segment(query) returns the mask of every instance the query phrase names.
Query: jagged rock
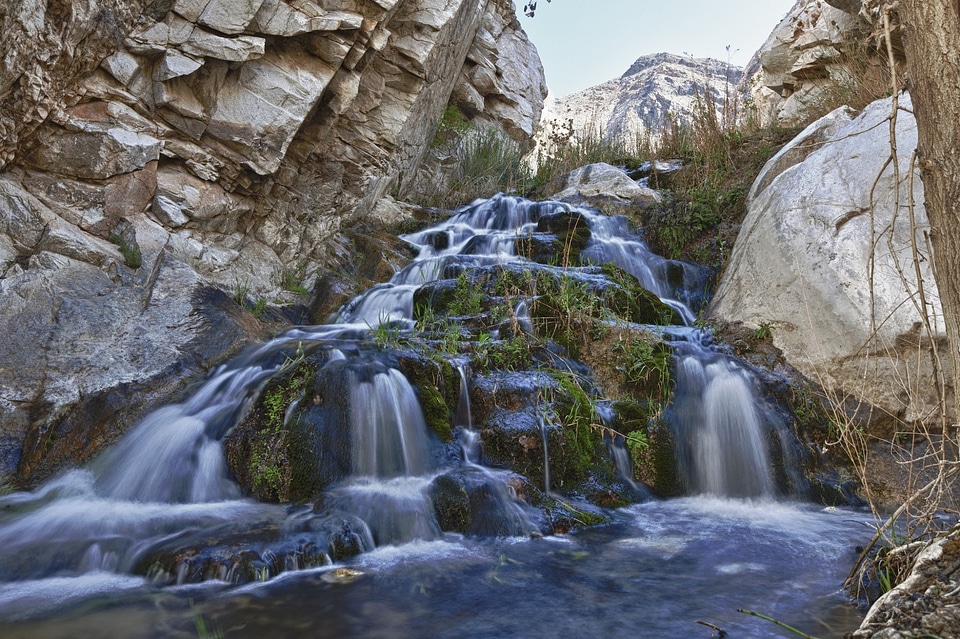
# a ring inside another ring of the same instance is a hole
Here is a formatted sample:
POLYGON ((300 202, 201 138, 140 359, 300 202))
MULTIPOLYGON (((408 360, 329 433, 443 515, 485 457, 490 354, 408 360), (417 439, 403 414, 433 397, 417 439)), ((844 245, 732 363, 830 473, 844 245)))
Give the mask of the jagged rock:
MULTIPOLYGON (((891 100, 876 101, 854 120, 846 109, 835 112, 811 125, 767 164, 756 180, 743 226, 710 310, 717 317, 758 326, 765 322, 771 324, 774 343, 803 374, 834 390, 841 399, 852 396, 880 408, 882 413, 911 421, 927 417, 928 407, 937 406, 927 350, 931 344, 919 334, 920 317, 910 296, 918 289, 910 254, 911 240, 916 242, 926 300, 933 317, 941 313, 937 289, 932 276, 925 235, 930 228, 922 205, 916 206, 915 235, 911 235, 908 201, 910 154, 917 144, 916 124, 909 112, 900 110, 897 129, 901 183, 898 191, 891 167, 884 167, 890 153, 888 128, 884 121, 891 113, 891 100), (906 382, 920 392, 918 403, 902 388, 906 382), (901 206, 894 217, 895 201, 901 206)), ((917 174, 912 182, 916 202, 923 203, 922 185, 917 174)), ((902 95, 901 104, 909 109, 909 95, 902 95)))
MULTIPOLYGON (((570 95, 549 100, 543 119, 545 123, 553 121, 574 134, 595 134, 599 132, 610 138, 622 138, 633 140, 660 129, 670 117, 685 122, 694 115, 699 100, 702 104, 704 87, 709 87, 710 99, 722 118, 724 101, 740 80, 741 69, 716 60, 684 57, 666 53, 641 56, 621 77, 570 95)), ((548 129, 544 128, 537 137, 539 147, 549 151, 548 129)))
POLYGON ((866 74, 873 61, 867 57, 868 47, 861 45, 870 26, 858 16, 861 3, 857 0, 798 0, 794 6, 774 30, 746 68, 741 89, 748 94, 753 114, 761 126, 778 125, 794 126, 809 121, 812 115, 825 112, 836 95, 852 90, 855 74, 866 74))
POLYGON ((90 457, 174 388, 188 375, 197 372, 235 349, 256 323, 226 296, 207 285, 191 268, 164 249, 167 233, 143 216, 131 216, 143 265, 131 269, 118 248, 65 221, 14 182, 6 178, 0 181, 1 245, 17 253, 0 279, 0 324, 6 337, 0 347, 0 475, 18 471, 22 481, 44 476, 64 466, 90 457))
POLYGON ((545 86, 536 53, 517 23, 513 2, 457 0, 204 0, 91 2, 70 5, 21 0, 13 13, 0 15, 0 97, 0 201, 5 213, 0 228, 0 325, 18 328, 0 376, 0 435, 5 445, 0 474, 14 471, 20 459, 20 480, 37 481, 71 456, 76 463, 130 421, 119 413, 104 420, 101 432, 82 445, 82 411, 129 392, 145 392, 145 406, 184 377, 229 351, 249 317, 227 298, 240 291, 275 302, 307 301, 281 287, 286 273, 300 272, 299 284, 312 289, 326 266, 345 261, 340 234, 346 224, 397 222, 412 213, 383 196, 395 188, 401 195, 427 151, 439 117, 470 68, 484 66, 483 99, 473 117, 527 144, 538 119, 545 86), (126 250, 141 266, 135 269, 108 238, 131 235, 126 250), (213 337, 209 319, 222 315, 225 326, 213 337), (22 330, 27 311, 37 318, 31 331, 22 330))
POLYGON ((103 179, 142 168, 148 163, 159 159, 161 142, 154 137, 133 131, 127 128, 106 123, 88 121, 81 124, 80 130, 72 130, 52 125, 43 137, 41 145, 25 159, 33 168, 78 178, 103 179))
MULTIPOLYGON (((854 639, 895 639, 924 636, 936 636, 945 639, 957 639, 960 635, 960 538, 955 532, 929 542, 917 555, 914 566, 905 580, 877 599, 871 607, 858 630, 848 635, 854 639)), ((912 554, 909 548, 902 547, 891 549, 886 559, 892 562, 897 554, 908 556, 912 554)))

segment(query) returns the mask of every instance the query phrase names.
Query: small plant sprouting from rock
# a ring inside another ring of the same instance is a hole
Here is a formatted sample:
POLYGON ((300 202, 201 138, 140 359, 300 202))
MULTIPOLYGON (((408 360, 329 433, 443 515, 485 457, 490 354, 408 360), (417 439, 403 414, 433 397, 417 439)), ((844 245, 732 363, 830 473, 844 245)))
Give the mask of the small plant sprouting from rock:
POLYGON ((287 291, 300 295, 308 295, 309 291, 302 285, 306 272, 306 262, 299 262, 296 266, 283 269, 281 273, 281 288, 287 291))
POLYGON ((241 282, 239 279, 235 279, 234 293, 232 299, 241 306, 245 305, 247 297, 250 292, 250 287, 246 280, 241 282))
POLYGON ((634 465, 638 466, 644 463, 645 454, 649 448, 650 444, 649 436, 645 430, 634 430, 624 436, 626 445, 631 454, 634 465))
POLYGON ((116 245, 119 249, 124 258, 126 265, 134 269, 138 269, 142 264, 142 254, 136 243, 130 243, 121 234, 115 233, 109 236, 108 241, 116 245))
POLYGON ((754 335, 757 340, 764 340, 771 339, 773 334, 773 328, 771 322, 761 322, 756 330, 754 335))
POLYGON ((253 315, 258 318, 262 316, 266 310, 267 305, 267 301, 265 297, 259 296, 254 302, 252 307, 250 310, 253 315))
POLYGON ((473 285, 465 272, 457 276, 455 287, 455 297, 448 309, 451 315, 458 316, 477 315, 482 311, 483 293, 480 288, 473 285))
POLYGON ((670 351, 655 335, 636 337, 627 343, 618 343, 614 346, 614 350, 618 355, 619 367, 629 383, 646 386, 651 385, 658 390, 661 397, 665 397, 668 393, 670 380, 670 351))

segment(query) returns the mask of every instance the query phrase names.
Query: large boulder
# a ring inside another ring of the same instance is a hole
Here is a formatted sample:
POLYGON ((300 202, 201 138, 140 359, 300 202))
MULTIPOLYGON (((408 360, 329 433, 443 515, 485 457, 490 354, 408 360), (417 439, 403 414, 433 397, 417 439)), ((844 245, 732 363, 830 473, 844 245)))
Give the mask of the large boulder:
MULTIPOLYGON (((881 410, 874 415, 891 416, 909 421, 929 417, 938 405, 930 363, 931 340, 921 332, 919 285, 922 281, 924 297, 934 327, 942 328, 938 291, 931 272, 929 226, 923 206, 923 190, 918 171, 911 174, 911 155, 917 144, 916 123, 909 111, 901 109, 897 116, 899 185, 894 176, 887 119, 891 114, 891 99, 875 102, 856 118, 846 109, 836 111, 811 125, 764 166, 748 199, 749 210, 710 310, 719 319, 772 328, 773 341, 793 366, 834 391, 840 399, 861 400, 881 410), (911 193, 917 206, 909 207, 911 193)), ((901 106, 910 109, 910 96, 902 95, 901 106)))
POLYGON ((605 163, 595 163, 574 170, 564 175, 545 187, 543 195, 552 199, 577 204, 601 206, 605 204, 619 204, 636 206, 642 208, 661 202, 661 195, 652 189, 641 186, 622 169, 605 163))

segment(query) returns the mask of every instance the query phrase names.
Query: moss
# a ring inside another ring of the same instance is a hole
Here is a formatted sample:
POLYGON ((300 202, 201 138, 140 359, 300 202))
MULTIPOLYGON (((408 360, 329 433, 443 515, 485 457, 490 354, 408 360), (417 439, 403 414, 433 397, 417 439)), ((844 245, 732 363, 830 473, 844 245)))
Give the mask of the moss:
POLYGON ((459 376, 450 364, 444 360, 438 361, 422 355, 413 355, 400 359, 400 369, 415 390, 427 427, 435 433, 441 441, 448 442, 452 440, 452 423, 458 400, 459 376))
POLYGON ((635 446, 631 449, 634 465, 634 478, 653 488, 655 493, 664 497, 679 496, 684 492, 677 462, 675 441, 673 433, 660 417, 661 403, 635 400, 616 401, 613 406, 617 421, 618 429, 623 433, 641 433, 646 441, 646 446, 635 446))
POLYGON ((602 265, 602 273, 614 284, 603 291, 603 302, 616 315, 631 322, 656 325, 682 325, 683 321, 676 309, 665 304, 653 293, 643 288, 634 276, 611 263, 602 265))
POLYGON ((289 407, 301 398, 316 376, 317 364, 313 359, 290 359, 286 369, 269 382, 246 418, 226 443, 228 463, 237 481, 251 492, 255 498, 265 501, 287 501, 292 498, 303 499, 313 496, 306 486, 310 483, 303 477, 307 462, 297 447, 302 441, 289 438, 289 430, 296 425, 295 419, 289 424, 284 423, 289 407), (295 491, 291 490, 292 485, 298 486, 295 491), (291 458, 296 458, 297 462, 292 464, 291 458))
POLYGON ((648 428, 649 438, 650 443, 647 454, 649 478, 640 477, 643 481, 653 488, 654 492, 661 497, 674 497, 683 495, 685 491, 678 464, 674 434, 662 420, 654 420, 648 428))
POLYGON ((416 386, 427 426, 444 442, 452 441, 452 415, 441 391, 434 385, 427 383, 421 383, 416 386))
POLYGON ((438 523, 442 530, 451 532, 468 533, 473 525, 470 497, 464 483, 461 478, 449 475, 442 475, 433 481, 430 488, 430 493, 438 523))
POLYGON ((562 267, 574 266, 580 264, 580 253, 586 247, 591 235, 588 223, 582 213, 575 211, 563 211, 555 214, 542 216, 538 221, 537 231, 553 234, 556 238, 553 243, 553 249, 555 257, 554 263, 562 267))
POLYGON ((592 468, 604 463, 606 459, 602 452, 602 441, 599 430, 593 426, 600 421, 593 400, 573 375, 557 374, 555 378, 559 384, 559 392, 553 403, 553 408, 559 419, 562 438, 560 445, 550 448, 551 468, 554 473, 557 484, 570 486, 585 479, 592 468))
POLYGON ((297 502, 305 501, 313 498, 321 491, 322 487, 316 463, 318 452, 315 448, 315 443, 308 429, 299 419, 293 422, 287 431, 282 445, 285 450, 289 468, 289 480, 286 487, 286 496, 290 501, 297 502))

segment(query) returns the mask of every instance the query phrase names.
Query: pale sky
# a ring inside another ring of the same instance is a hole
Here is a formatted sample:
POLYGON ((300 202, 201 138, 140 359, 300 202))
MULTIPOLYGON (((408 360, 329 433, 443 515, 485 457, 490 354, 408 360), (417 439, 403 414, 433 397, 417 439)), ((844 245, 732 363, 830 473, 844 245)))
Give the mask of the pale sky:
MULTIPOLYGON (((621 76, 640 55, 663 52, 713 58, 740 66, 744 66, 794 4, 794 0, 551 0, 539 0, 535 18, 519 17, 524 29, 540 53, 551 93, 559 97, 621 76)), ((526 0, 515 0, 519 15, 526 0)))

